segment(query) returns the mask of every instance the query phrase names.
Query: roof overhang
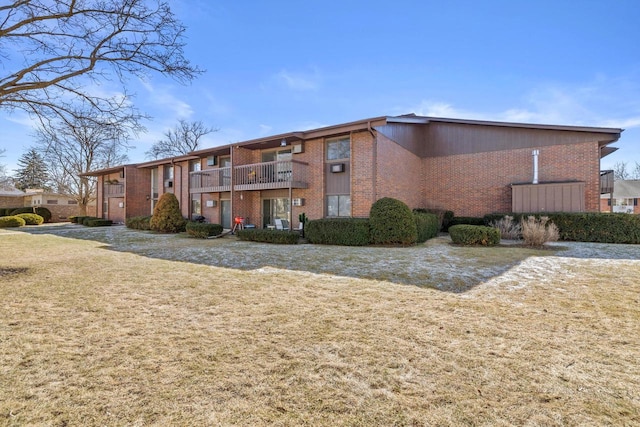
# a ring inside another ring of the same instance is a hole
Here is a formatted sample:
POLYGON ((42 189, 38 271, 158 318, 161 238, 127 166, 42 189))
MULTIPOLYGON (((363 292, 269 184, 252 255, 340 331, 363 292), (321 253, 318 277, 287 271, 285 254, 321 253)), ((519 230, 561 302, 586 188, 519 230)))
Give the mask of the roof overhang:
POLYGON ((156 160, 148 162, 142 163, 136 165, 137 168, 151 168, 156 167, 160 165, 175 164, 173 163, 179 162, 199 159, 198 156, 189 155, 180 156, 156 160))

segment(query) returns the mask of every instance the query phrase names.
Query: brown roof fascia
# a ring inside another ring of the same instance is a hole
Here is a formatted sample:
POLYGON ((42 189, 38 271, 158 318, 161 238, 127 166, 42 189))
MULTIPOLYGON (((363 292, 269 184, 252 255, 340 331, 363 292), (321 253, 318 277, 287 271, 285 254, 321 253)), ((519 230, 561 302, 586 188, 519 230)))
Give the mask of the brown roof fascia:
POLYGON ((125 167, 130 166, 136 166, 136 164, 126 164, 128 165, 123 165, 92 171, 87 172, 79 174, 77 175, 82 177, 97 176, 105 175, 117 172, 124 170, 125 167))
POLYGON ((388 121, 394 123, 426 124, 430 122, 435 122, 491 126, 551 130, 559 130, 579 132, 601 133, 612 134, 616 138, 606 142, 607 143, 613 142, 619 138, 624 129, 618 128, 591 127, 587 126, 556 125, 523 123, 474 120, 444 118, 423 116, 419 116, 405 115, 407 116, 388 117, 388 121))
POLYGON ((143 163, 140 163, 135 166, 138 168, 149 168, 161 165, 167 164, 171 164, 177 162, 183 161, 194 160, 198 159, 199 157, 188 154, 188 155, 179 156, 175 157, 160 159, 143 163))

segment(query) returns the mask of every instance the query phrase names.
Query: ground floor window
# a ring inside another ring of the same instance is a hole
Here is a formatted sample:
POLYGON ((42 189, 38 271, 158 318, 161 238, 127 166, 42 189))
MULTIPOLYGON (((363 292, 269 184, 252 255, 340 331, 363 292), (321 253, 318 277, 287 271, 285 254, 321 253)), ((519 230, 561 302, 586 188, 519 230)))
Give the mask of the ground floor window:
POLYGON ((272 199, 263 199, 262 226, 265 228, 275 225, 275 219, 284 219, 290 221, 290 210, 289 212, 290 205, 289 198, 276 198, 272 199))
POLYGON ((351 216, 351 195, 331 195, 327 197, 327 217, 347 217, 351 216))

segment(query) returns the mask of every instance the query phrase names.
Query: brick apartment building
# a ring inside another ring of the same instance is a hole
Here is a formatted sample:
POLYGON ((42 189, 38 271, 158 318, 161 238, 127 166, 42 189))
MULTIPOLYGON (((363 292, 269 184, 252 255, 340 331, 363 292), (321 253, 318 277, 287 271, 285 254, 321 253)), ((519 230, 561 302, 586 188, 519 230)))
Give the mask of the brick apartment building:
POLYGON ((628 213, 633 214, 640 214, 640 180, 616 180, 613 185, 613 191, 606 194, 602 194, 600 199, 602 212, 628 213))
POLYGON ((184 217, 204 216, 208 222, 232 226, 232 218, 241 217, 260 228, 271 226, 276 218, 289 219, 295 228, 298 224, 298 214, 303 212, 311 219, 327 217, 367 217, 372 204, 381 197, 392 197, 402 200, 411 208, 440 208, 452 210, 458 216, 479 216, 492 212, 573 211, 600 211, 600 194, 609 191, 602 183, 608 182, 609 172, 601 174, 599 160, 617 149, 609 146, 620 137, 621 129, 510 123, 436 118, 407 115, 392 117, 384 116, 305 131, 288 133, 195 151, 183 156, 95 171, 86 175, 99 177, 96 216, 122 222, 127 217, 150 215, 156 202, 165 191, 177 195, 184 217))

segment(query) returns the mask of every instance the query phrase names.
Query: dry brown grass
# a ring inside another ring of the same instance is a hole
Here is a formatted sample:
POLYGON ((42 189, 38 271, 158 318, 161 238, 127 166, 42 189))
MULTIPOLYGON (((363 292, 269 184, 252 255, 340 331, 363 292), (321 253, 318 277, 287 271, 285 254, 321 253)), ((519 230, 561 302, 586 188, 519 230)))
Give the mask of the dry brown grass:
POLYGON ((630 425, 640 424, 640 303, 639 262, 631 260, 560 259, 546 274, 530 274, 527 267, 536 263, 552 263, 552 257, 527 259, 513 270, 461 294, 392 283, 271 268, 246 271, 158 259, 101 249, 101 243, 56 237, 0 232, 4 255, 0 270, 13 272, 0 276, 0 357, 0 425, 281 425, 417 426, 426 425, 630 425))

